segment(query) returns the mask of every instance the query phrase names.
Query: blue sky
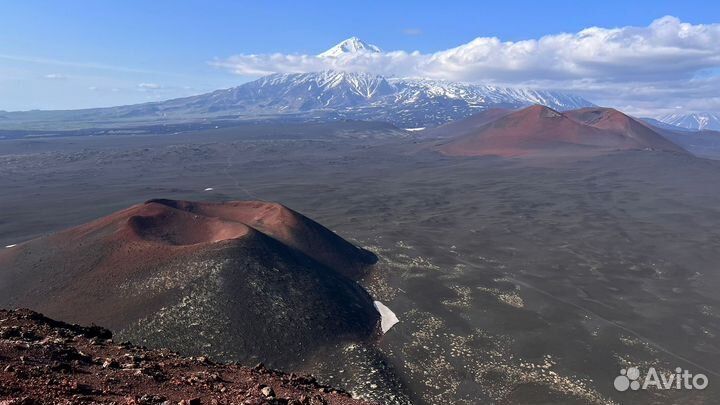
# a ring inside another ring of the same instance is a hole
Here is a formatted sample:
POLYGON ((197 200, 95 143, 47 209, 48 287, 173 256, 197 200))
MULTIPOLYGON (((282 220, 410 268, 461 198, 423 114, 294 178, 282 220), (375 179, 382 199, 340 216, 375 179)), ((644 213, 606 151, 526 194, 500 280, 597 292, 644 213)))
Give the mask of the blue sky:
MULTIPOLYGON (((711 1, 593 2, 561 1, 520 1, 496 2, 454 1, 419 6, 417 2, 340 2, 136 1, 24 1, 4 2, 0 9, 0 110, 75 108, 114 105, 183 96, 239 84, 253 77, 210 63, 237 55, 280 53, 315 55, 353 34, 386 50, 420 51, 423 55, 444 51, 467 43, 478 37, 496 37, 503 41, 521 41, 564 33, 576 33, 588 27, 646 27, 658 18, 669 15, 692 25, 720 23, 720 7, 711 1)), ((718 67, 702 67, 703 74, 716 76, 718 67)), ((522 79, 499 77, 503 80, 526 82, 527 78, 522 79)), ((552 82, 553 87, 563 87, 562 83, 552 82)))

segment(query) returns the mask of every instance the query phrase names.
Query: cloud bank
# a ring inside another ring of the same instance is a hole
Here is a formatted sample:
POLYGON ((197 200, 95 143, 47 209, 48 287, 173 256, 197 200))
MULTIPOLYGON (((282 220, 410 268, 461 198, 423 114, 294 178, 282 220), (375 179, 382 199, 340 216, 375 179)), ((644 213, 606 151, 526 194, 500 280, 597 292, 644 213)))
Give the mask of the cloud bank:
POLYGON ((493 37, 480 37, 457 47, 433 53, 397 51, 378 53, 355 53, 333 58, 296 54, 237 55, 213 61, 213 65, 221 67, 243 76, 259 76, 275 72, 294 73, 332 69, 375 73, 389 76, 416 77, 573 91, 600 103, 626 109, 636 114, 651 113, 658 114, 676 109, 720 111, 720 23, 692 25, 669 15, 656 20, 646 27, 588 28, 576 33, 564 33, 533 39, 512 42, 493 37))

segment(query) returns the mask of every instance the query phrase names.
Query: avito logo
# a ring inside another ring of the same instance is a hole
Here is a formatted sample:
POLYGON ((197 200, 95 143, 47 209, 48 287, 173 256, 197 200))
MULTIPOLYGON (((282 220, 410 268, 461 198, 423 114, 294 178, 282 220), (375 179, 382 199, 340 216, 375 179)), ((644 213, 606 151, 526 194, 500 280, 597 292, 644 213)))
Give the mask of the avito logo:
POLYGON ((654 367, 650 367, 643 377, 639 368, 635 367, 628 367, 630 368, 620 370, 620 375, 615 378, 614 383, 615 389, 619 391, 627 391, 628 389, 636 391, 642 389, 654 388, 662 390, 676 389, 679 390, 685 389, 692 390, 692 389, 701 390, 707 387, 709 383, 707 376, 703 374, 693 374, 679 367, 675 368, 675 373, 660 374, 654 367))

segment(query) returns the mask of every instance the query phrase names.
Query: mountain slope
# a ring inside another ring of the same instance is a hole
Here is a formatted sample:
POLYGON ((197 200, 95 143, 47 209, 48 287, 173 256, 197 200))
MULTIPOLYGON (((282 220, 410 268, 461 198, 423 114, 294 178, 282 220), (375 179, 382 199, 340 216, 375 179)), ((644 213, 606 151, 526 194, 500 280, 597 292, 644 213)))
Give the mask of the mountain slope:
POLYGON ((692 130, 720 130, 720 115, 706 112, 704 113, 678 114, 669 114, 658 118, 658 120, 664 123, 692 130))
POLYGON ((482 111, 464 119, 452 121, 437 127, 422 131, 421 136, 425 138, 445 138, 458 137, 470 134, 480 129, 489 123, 512 113, 514 110, 499 108, 493 108, 482 111))
POLYGON ((645 123, 657 130, 668 131, 686 132, 690 132, 694 131, 694 130, 677 126, 660 121, 658 119, 646 117, 641 117, 640 120, 645 123))
POLYGON ((662 136, 662 134, 655 130, 649 125, 641 121, 639 121, 617 110, 609 108, 585 108, 566 112, 565 115, 571 118, 590 126, 622 135, 626 137, 625 142, 627 146, 632 148, 655 149, 682 153, 686 152, 683 148, 662 136))
POLYGON ((471 156, 494 155, 506 157, 520 157, 525 156, 589 154, 604 153, 615 150, 640 149, 655 149, 686 153, 683 149, 665 139, 644 125, 617 111, 610 109, 592 108, 561 113, 543 106, 536 105, 508 114, 488 123, 473 131, 432 146, 437 151, 448 156, 471 156))
POLYGON ((720 131, 704 130, 692 130, 675 126, 651 119, 644 119, 642 120, 652 126, 654 130, 670 141, 682 147, 695 155, 716 160, 720 159, 720 131))
POLYGON ((289 368, 318 349, 341 342, 368 339, 375 331, 379 317, 368 294, 349 277, 357 277, 376 258, 371 253, 355 247, 319 224, 278 204, 259 202, 200 203, 166 200, 151 200, 81 226, 27 242, 0 252, 0 307, 29 307, 64 321, 108 325, 124 338, 155 347, 171 347, 188 354, 206 354, 247 363, 261 361, 289 368))

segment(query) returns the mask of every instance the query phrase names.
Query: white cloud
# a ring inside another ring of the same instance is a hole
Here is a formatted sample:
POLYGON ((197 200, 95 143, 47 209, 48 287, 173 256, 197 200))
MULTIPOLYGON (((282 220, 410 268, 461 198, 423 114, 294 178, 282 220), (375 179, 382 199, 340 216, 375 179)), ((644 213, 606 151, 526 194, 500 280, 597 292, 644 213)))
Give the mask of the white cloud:
POLYGON ((67 77, 66 75, 55 73, 45 74, 44 78, 49 79, 66 79, 67 77))
POLYGON ((158 90, 162 88, 162 86, 156 83, 148 83, 144 82, 138 84, 138 88, 148 91, 149 90, 158 90))
POLYGON ((493 37, 480 37, 457 47, 433 53, 397 51, 390 52, 345 54, 337 58, 324 58, 311 55, 288 54, 238 55, 213 61, 213 65, 222 67, 243 76, 258 76, 276 72, 304 72, 331 69, 369 72, 393 76, 421 77, 496 84, 573 90, 604 104, 633 109, 638 113, 655 111, 671 101, 672 108, 679 104, 689 109, 701 108, 703 103, 716 110, 720 109, 717 92, 720 73, 720 23, 691 25, 671 16, 666 16, 652 22, 649 26, 612 28, 591 27, 576 33, 562 33, 539 38, 512 42, 493 37))

